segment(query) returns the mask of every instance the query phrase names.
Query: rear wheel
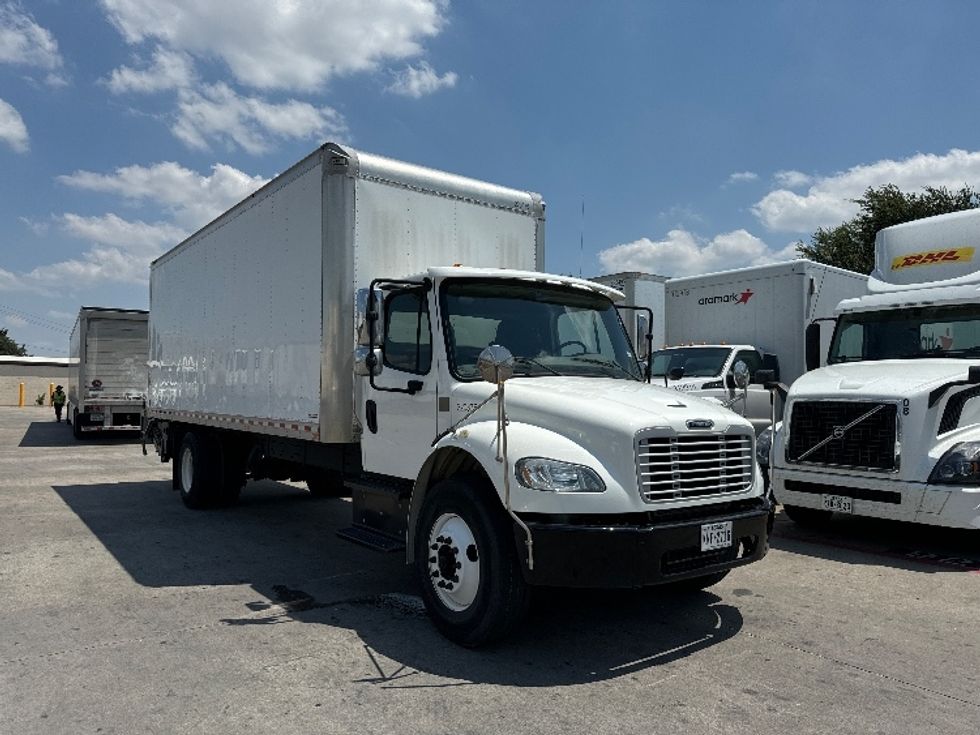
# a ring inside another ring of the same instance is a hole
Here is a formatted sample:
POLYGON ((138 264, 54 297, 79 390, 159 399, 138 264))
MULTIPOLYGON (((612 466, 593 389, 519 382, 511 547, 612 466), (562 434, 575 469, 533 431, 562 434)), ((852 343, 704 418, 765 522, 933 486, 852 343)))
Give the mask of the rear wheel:
POLYGON ((832 518, 832 511, 788 505, 783 505, 783 510, 790 519, 798 525, 808 527, 814 527, 824 525, 832 518))
POLYGON ((81 430, 80 423, 79 414, 77 409, 73 409, 72 414, 72 418, 71 422, 73 435, 75 439, 82 439, 83 436, 81 430))
POLYGON ((442 634, 463 646, 474 647, 502 638, 511 632, 526 612, 528 604, 528 589, 522 575, 511 523, 492 489, 485 489, 476 478, 446 480, 432 488, 424 501, 416 538, 415 555, 416 574, 429 615, 442 634))
POLYGON ((217 442, 205 435, 188 432, 184 436, 177 459, 177 471, 178 487, 182 500, 187 507, 193 509, 201 509, 210 507, 216 504, 219 498, 220 466, 216 460, 218 459, 217 442))

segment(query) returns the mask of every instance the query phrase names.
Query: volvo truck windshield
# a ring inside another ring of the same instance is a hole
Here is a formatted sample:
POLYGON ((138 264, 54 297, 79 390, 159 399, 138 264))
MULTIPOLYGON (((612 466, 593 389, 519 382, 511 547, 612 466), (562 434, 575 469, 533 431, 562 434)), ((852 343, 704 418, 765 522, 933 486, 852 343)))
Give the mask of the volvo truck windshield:
POLYGON ((443 314, 450 366, 454 376, 461 380, 479 380, 477 360, 482 350, 490 344, 499 344, 508 348, 514 355, 516 376, 556 375, 608 377, 641 380, 642 372, 634 355, 615 306, 610 300, 596 293, 534 283, 513 282, 507 283, 461 279, 446 283, 442 294, 443 314))
POLYGON ((879 311, 857 312, 842 314, 832 341, 828 362, 835 363, 897 359, 936 358, 975 358, 980 356, 980 304, 966 304, 879 311))

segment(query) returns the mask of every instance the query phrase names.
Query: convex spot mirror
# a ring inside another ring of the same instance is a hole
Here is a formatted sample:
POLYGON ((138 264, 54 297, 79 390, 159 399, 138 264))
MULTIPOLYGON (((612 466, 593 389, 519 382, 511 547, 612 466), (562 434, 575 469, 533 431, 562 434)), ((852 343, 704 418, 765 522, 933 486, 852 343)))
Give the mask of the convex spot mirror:
POLYGON ((750 379, 750 373, 747 364, 741 360, 737 360, 733 367, 733 373, 736 386, 740 389, 744 389, 749 385, 750 379))
POLYGON ((505 347, 498 345, 490 345, 481 352, 477 361, 477 367, 483 379, 496 385, 509 379, 513 376, 514 360, 512 353, 505 347))
POLYGON ((354 371, 355 375, 363 377, 368 377, 372 375, 376 377, 382 373, 383 367, 382 357, 380 348, 373 348, 365 346, 358 346, 355 351, 354 360, 354 371))

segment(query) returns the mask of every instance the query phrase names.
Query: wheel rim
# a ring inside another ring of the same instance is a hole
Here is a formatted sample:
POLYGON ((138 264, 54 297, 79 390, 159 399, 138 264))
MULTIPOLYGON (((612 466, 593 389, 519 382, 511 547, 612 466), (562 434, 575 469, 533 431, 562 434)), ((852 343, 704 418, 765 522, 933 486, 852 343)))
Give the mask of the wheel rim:
POLYGON ((193 458, 193 453, 189 447, 185 447, 181 454, 181 487, 186 492, 192 488, 193 482, 194 463, 193 458))
POLYGON ((430 532, 427 547, 429 580, 440 602, 451 610, 458 612, 465 610, 473 604, 480 586, 480 573, 479 552, 473 532, 461 517, 452 513, 445 513, 438 517, 430 532))

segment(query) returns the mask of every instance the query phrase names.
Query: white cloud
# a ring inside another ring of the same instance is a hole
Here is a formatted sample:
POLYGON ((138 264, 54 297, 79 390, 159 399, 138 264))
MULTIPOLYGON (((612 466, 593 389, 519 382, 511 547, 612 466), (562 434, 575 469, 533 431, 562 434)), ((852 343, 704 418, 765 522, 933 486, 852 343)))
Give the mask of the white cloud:
POLYGON ((944 155, 918 154, 902 160, 882 160, 871 164, 859 165, 832 176, 816 178, 805 194, 798 194, 785 188, 772 191, 755 204, 752 211, 766 227, 772 230, 805 233, 813 232, 820 227, 833 227, 853 217, 859 209, 851 200, 861 197, 868 187, 877 187, 891 183, 906 191, 916 191, 926 186, 956 188, 966 185, 980 186, 980 153, 954 149, 944 155))
POLYGON ((30 14, 26 12, 18 2, 2 2, 0 6, 0 62, 42 69, 47 72, 46 81, 53 86, 58 86, 66 83, 62 72, 63 60, 58 49, 57 42, 49 31, 38 24, 30 14))
POLYGON ((26 125, 18 111, 11 105, 0 98, 0 141, 4 142, 17 152, 23 153, 29 151, 29 137, 26 125))
POLYGON ((48 310, 47 316, 56 320, 65 321, 71 323, 76 318, 76 314, 72 313, 55 310, 48 310))
POLYGON ((448 72, 440 76, 427 62, 423 61, 416 66, 409 65, 405 69, 395 73, 395 81, 385 89, 390 92, 418 99, 425 95, 433 93, 441 89, 454 87, 457 81, 457 74, 453 72, 448 72))
POLYGON ((201 175, 174 162, 162 162, 148 166, 136 165, 118 168, 111 174, 102 174, 86 171, 80 171, 57 177, 61 183, 78 189, 116 194, 130 200, 155 204, 169 212, 176 223, 189 231, 198 229, 234 204, 267 183, 267 178, 252 176, 225 164, 214 164, 209 175, 201 175))
POLYGON ((655 241, 645 238, 629 243, 614 246, 600 252, 598 256, 604 272, 638 271, 676 277, 769 263, 795 258, 795 247, 789 246, 779 251, 773 251, 760 239, 743 229, 721 234, 710 240, 705 240, 683 229, 670 230, 664 240, 655 241))
POLYGON ((742 172, 737 172, 730 174, 726 183, 729 184, 744 183, 754 181, 758 179, 758 174, 750 171, 746 171, 742 172))
POLYGON ((113 70, 106 82, 112 92, 118 94, 126 92, 149 93, 189 87, 195 80, 193 60, 186 54, 160 47, 154 50, 152 63, 144 69, 134 69, 125 65, 113 70))
POLYGON ((25 319, 16 315, 5 315, 4 320, 7 325, 12 328, 20 328, 26 326, 29 322, 25 319))
POLYGON ((781 186, 790 189, 797 188, 808 185, 813 181, 812 177, 802 172, 793 170, 782 170, 775 173, 773 177, 776 183, 781 186))
POLYGON ((185 90, 180 93, 177 118, 172 130, 177 137, 192 148, 206 150, 210 141, 239 146, 250 153, 257 154, 269 150, 273 139, 323 139, 329 137, 345 136, 348 128, 342 115, 330 107, 318 107, 292 99, 280 104, 272 104, 258 98, 241 96, 224 83, 204 86, 200 91, 185 90))
POLYGON ((447 0, 321 0, 313 2, 254 0, 237 0, 233 7, 219 0, 101 0, 109 18, 129 44, 139 44, 152 39, 175 51, 183 51, 199 59, 221 59, 238 82, 259 89, 319 90, 333 76, 375 69, 381 61, 407 59, 421 54, 423 39, 437 35, 446 23, 447 0))

